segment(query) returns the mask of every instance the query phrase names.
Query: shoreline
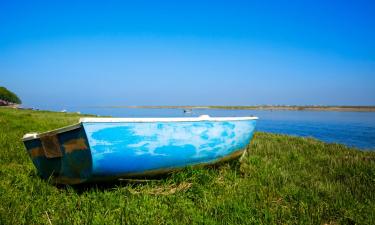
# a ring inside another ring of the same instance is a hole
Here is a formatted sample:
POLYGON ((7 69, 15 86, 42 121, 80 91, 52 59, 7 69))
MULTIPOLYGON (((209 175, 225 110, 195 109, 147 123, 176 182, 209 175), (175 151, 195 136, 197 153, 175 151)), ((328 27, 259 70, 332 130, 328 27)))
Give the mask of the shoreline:
POLYGON ((104 108, 127 108, 150 109, 216 109, 239 110, 259 110, 282 111, 286 110, 293 111, 330 111, 353 112, 375 112, 375 106, 109 106, 104 108))
MULTIPOLYGON (((145 105, 139 105, 129 106, 123 105, 125 106, 83 106, 86 108, 118 108, 141 109, 211 109, 234 110, 254 110, 277 111, 325 111, 348 112, 375 112, 375 106, 274 106, 270 105, 250 106, 188 106, 190 105, 182 106, 176 106, 170 105, 172 106, 160 105, 153 106, 145 105)), ((22 105, 12 105, 10 106, 0 106, 0 108, 10 108, 23 110, 27 109, 32 110, 44 110, 42 109, 22 107, 22 105)), ((51 111, 50 109, 46 111, 51 111)))

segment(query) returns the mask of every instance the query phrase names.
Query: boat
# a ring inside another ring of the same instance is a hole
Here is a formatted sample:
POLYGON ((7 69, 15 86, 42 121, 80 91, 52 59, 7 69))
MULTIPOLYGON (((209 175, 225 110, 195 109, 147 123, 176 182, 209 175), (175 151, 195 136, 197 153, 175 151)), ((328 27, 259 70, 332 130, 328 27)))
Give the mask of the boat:
POLYGON ((49 180, 57 184, 75 184, 117 180, 122 178, 131 179, 145 178, 177 171, 185 167, 206 166, 240 158, 245 152, 254 132, 257 117, 211 117, 207 115, 196 117, 170 118, 81 118, 79 123, 58 129, 42 133, 29 133, 24 135, 23 141, 29 155, 41 178, 49 180))

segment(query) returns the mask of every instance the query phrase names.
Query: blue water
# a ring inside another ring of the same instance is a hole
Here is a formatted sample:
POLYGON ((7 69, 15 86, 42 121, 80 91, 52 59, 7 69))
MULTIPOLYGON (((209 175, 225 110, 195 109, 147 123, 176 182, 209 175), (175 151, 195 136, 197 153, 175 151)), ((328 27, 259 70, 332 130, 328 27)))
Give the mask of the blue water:
POLYGON ((210 109, 194 109, 191 114, 184 114, 183 109, 140 109, 118 108, 92 108, 77 107, 73 108, 67 108, 68 111, 73 112, 79 111, 85 113, 104 116, 123 117, 174 117, 197 116, 204 114, 212 116, 246 116, 253 115, 259 117, 256 130, 261 131, 307 137, 313 137, 326 142, 335 142, 367 150, 375 150, 375 112, 343 112, 321 111, 284 111, 278 110, 274 111, 266 110, 232 110, 210 109))

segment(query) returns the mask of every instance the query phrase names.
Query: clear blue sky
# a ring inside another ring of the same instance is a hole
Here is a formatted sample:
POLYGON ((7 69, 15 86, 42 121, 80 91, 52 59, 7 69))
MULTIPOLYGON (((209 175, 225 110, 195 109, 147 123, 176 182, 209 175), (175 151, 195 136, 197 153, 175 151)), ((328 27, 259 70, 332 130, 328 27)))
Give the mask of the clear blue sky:
POLYGON ((369 1, 252 1, 90 1, 15 1, 0 1, 0 84, 16 92, 28 106, 140 105, 242 105, 265 104, 300 104, 375 105, 375 1, 369 1))

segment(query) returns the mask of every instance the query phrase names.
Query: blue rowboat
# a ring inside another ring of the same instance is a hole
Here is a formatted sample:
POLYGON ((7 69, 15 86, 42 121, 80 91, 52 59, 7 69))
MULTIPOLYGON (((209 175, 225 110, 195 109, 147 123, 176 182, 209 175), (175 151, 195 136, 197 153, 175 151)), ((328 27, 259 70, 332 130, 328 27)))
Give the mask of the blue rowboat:
POLYGON ((35 133, 27 134, 22 138, 31 158, 41 177, 45 179, 52 179, 53 182, 63 184, 74 184, 124 178, 144 177, 166 173, 189 166, 209 165, 241 157, 245 153, 246 147, 252 138, 256 123, 256 117, 217 117, 202 116, 194 118, 82 118, 78 124, 39 134, 35 133))

